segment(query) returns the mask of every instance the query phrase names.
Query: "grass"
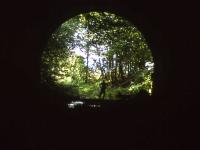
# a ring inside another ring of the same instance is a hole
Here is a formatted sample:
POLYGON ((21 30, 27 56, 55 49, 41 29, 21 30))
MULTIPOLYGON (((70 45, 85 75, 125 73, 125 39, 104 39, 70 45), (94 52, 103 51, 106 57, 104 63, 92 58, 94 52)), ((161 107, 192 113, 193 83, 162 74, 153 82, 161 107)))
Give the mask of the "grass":
MULTIPOLYGON (((84 83, 80 84, 78 88, 79 88, 79 93, 81 97, 91 99, 99 99, 99 97, 100 87, 98 83, 92 83, 94 84, 90 83, 86 84, 87 83, 84 83)), ((105 100, 106 99, 110 99, 117 100, 118 98, 117 96, 119 93, 124 94, 124 95, 134 93, 129 91, 129 87, 125 88, 121 87, 116 87, 112 88, 108 86, 106 90, 105 100)))
MULTIPOLYGON (((95 82, 95 81, 87 83, 86 83, 84 81, 77 83, 69 82, 65 82, 64 86, 71 90, 67 90, 69 95, 76 96, 78 96, 82 98, 91 99, 99 99, 100 87, 100 82, 98 81, 95 82)), ((105 99, 116 100, 120 99, 119 98, 118 94, 125 95, 135 94, 142 89, 146 89, 148 92, 151 89, 149 85, 150 82, 145 83, 144 81, 142 84, 133 85, 135 84, 130 85, 127 87, 115 87, 107 86, 106 91, 105 99)))

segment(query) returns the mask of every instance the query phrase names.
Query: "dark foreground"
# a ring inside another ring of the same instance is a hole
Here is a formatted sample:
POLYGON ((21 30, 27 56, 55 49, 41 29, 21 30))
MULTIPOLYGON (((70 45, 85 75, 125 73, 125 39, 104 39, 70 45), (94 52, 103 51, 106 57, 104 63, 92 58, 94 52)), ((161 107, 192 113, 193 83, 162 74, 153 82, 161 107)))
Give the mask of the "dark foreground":
POLYGON ((8 126, 7 122, 2 135, 4 136, 3 149, 16 150, 14 149, 47 150, 62 150, 66 149, 75 150, 83 149, 92 150, 116 149, 125 150, 138 150, 161 149, 163 150, 168 149, 181 149, 192 146, 193 141, 189 140, 190 135, 194 135, 193 133, 198 125, 194 123, 194 119, 187 116, 190 109, 186 107, 181 108, 183 111, 176 112, 177 108, 175 106, 171 107, 166 104, 162 104, 151 97, 143 99, 139 99, 136 101, 107 101, 99 102, 84 100, 86 106, 77 107, 73 109, 65 107, 64 111, 48 111, 44 109, 26 112, 11 114, 12 118, 6 118, 9 123, 8 126), (186 130, 187 127, 191 127, 191 123, 195 129, 186 130), (185 122, 186 119, 189 122, 185 122))

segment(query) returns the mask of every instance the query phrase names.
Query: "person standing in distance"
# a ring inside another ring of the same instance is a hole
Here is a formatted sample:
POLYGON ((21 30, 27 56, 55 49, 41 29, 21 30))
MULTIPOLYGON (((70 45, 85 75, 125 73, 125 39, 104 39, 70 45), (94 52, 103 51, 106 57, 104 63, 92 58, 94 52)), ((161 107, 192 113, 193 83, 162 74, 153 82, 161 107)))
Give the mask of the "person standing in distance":
POLYGON ((107 86, 104 80, 103 80, 101 84, 100 82, 100 88, 99 99, 102 97, 103 100, 105 98, 106 90, 107 86))

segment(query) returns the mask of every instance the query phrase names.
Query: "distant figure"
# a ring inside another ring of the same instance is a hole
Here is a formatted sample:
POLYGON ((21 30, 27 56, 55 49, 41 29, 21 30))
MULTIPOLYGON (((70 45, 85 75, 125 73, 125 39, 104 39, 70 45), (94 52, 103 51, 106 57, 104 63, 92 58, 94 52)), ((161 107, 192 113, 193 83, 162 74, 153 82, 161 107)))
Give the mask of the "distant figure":
POLYGON ((99 98, 103 97, 101 98, 104 99, 106 91, 106 86, 107 86, 104 80, 103 81, 100 85, 100 89, 99 98))

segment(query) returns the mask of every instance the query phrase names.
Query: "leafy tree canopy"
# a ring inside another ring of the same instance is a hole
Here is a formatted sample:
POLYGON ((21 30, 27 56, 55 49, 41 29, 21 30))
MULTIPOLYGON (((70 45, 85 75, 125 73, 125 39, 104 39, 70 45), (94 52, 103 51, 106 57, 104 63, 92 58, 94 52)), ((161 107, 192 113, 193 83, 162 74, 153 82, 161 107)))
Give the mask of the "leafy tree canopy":
POLYGON ((78 88, 79 95, 83 95, 88 98, 94 98, 98 96, 98 86, 100 81, 105 80, 109 86, 106 94, 107 98, 116 98, 117 93, 121 92, 125 94, 133 93, 141 89, 144 89, 150 92, 152 87, 151 75, 153 72, 153 59, 149 48, 141 32, 129 22, 121 17, 105 12, 91 12, 89 13, 81 14, 63 23, 52 35, 47 44, 46 48, 43 52, 41 64, 41 73, 42 83, 52 85, 74 86, 78 88))

